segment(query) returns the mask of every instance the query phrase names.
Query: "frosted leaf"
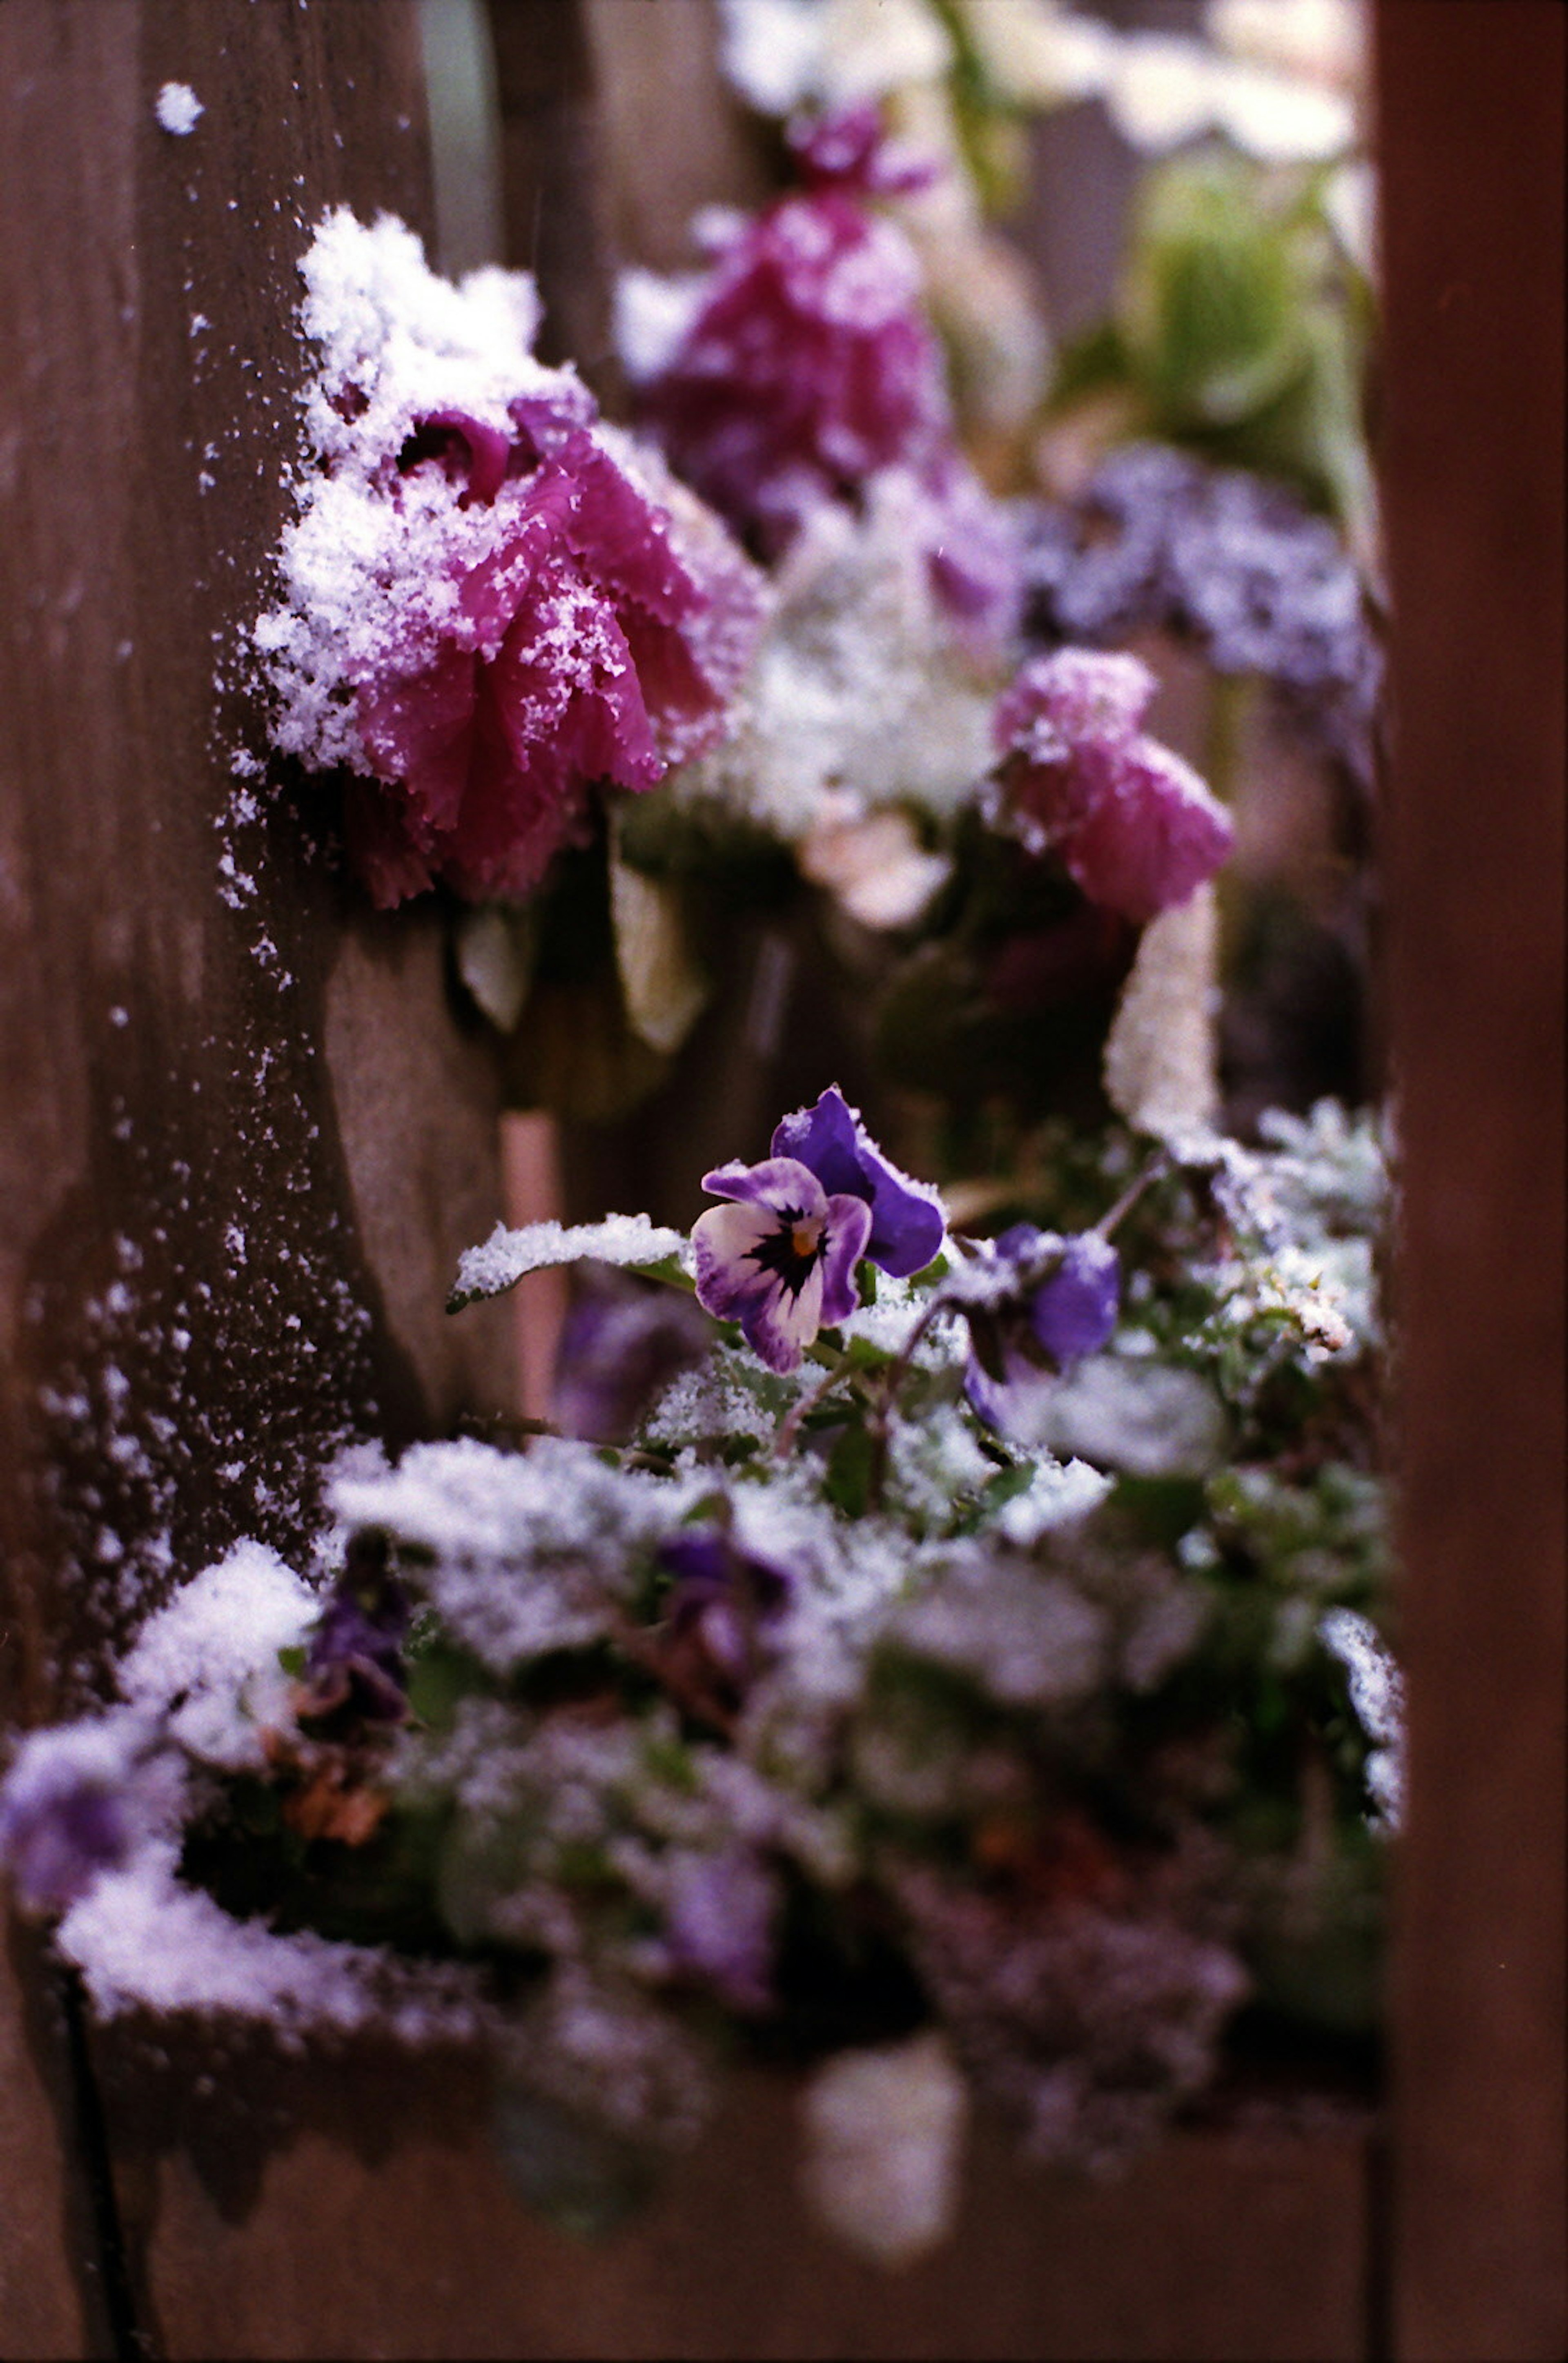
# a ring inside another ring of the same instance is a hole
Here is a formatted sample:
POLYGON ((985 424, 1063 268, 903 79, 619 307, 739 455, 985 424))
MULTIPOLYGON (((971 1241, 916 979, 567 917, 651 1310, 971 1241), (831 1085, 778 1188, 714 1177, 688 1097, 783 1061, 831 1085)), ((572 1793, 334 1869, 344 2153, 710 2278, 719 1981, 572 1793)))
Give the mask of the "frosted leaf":
POLYGON ((487 1242, 462 1252, 449 1310, 456 1310, 478 1299, 503 1293, 528 1272, 586 1259, 644 1271, 685 1255, 685 1235, 668 1226, 655 1226, 646 1215, 609 1215, 598 1223, 566 1226, 551 1219, 513 1229, 498 1223, 487 1242))
POLYGON ((1404 1815, 1406 1721, 1405 1684, 1402 1671, 1368 1617, 1342 1606, 1329 1611, 1317 1627, 1321 1640, 1347 1670, 1351 1707, 1368 1737, 1379 1743, 1366 1760, 1365 1777, 1376 1808, 1376 1825, 1396 1832, 1404 1815))
POLYGON ((54 1938, 61 1956, 80 1969, 95 2014, 106 2020, 129 2011, 216 2013, 270 2025, 287 2045, 317 2028, 349 2032, 374 2026, 409 2043, 473 2037, 485 2019, 474 1979, 459 1969, 409 1966, 379 1949, 327 1940, 307 1932, 280 1936, 260 1921, 233 1919, 206 1893, 184 1885, 177 1876, 177 1846, 161 1840, 142 1848, 124 1869, 107 1874, 61 1922, 54 1938))
POLYGON ((966 2085, 941 2035, 928 2032, 902 2044, 840 2052, 817 2069, 798 2102, 806 2148, 801 2165, 801 2185, 811 2208, 825 2225, 855 2252, 889 2269, 905 2269, 940 2246, 952 2231, 957 2215, 969 2105, 966 2085))
POLYGON ((629 1023, 641 1039, 661 1055, 673 1055, 685 1038, 708 999, 708 982, 694 961, 686 936, 679 893, 670 882, 650 876, 612 856, 609 866, 610 904, 617 970, 629 1023))
POLYGON ((1144 930, 1103 1051, 1105 1091, 1114 1109, 1136 1130, 1161 1139, 1213 1123, 1218 1105, 1216 1025, 1218 944, 1218 904, 1212 884, 1203 884, 1188 899, 1156 915, 1144 930))
POLYGON ((532 976, 534 939, 525 914, 506 905, 488 904, 462 915, 455 933, 456 960, 462 981, 484 1015, 500 1032, 514 1032, 526 1002, 532 976))
POLYGON ((1208 1385, 1194 1370, 1103 1353, 1084 1360, 1044 1396, 1040 1424, 1042 1440, 1063 1459, 1077 1456, 1096 1466, 1137 1476, 1202 1475, 1216 1467, 1223 1452, 1226 1430, 1224 1409, 1208 1385))

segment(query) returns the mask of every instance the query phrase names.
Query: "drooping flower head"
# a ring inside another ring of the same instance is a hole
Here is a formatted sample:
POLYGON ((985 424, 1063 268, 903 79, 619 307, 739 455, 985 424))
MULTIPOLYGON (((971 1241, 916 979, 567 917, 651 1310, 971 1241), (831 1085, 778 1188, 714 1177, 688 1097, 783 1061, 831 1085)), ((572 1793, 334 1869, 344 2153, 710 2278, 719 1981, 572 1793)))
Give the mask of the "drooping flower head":
POLYGON ((739 1321, 749 1344, 765 1364, 782 1374, 795 1369, 820 1329, 844 1320, 860 1301, 854 1276, 856 1264, 865 1251, 873 1222, 871 1204, 858 1193, 828 1193, 807 1165, 788 1156, 773 1157, 750 1168, 738 1163, 706 1173, 702 1187, 732 1202, 702 1214, 693 1229, 697 1301, 716 1317, 739 1321))
POLYGON ((871 1207, 871 1226, 863 1254, 893 1277, 906 1277, 924 1269, 939 1253, 945 1232, 945 1218, 938 1192, 901 1172, 873 1142, 857 1111, 849 1106, 836 1084, 824 1091, 814 1106, 783 1118, 772 1138, 773 1158, 794 1158, 807 1167, 828 1192, 858 1195, 871 1207))
POLYGON ((1140 925, 1189 896, 1226 860, 1234 839, 1230 819, 1192 767, 1138 728, 1156 683, 1147 667, 1132 655, 1069 649, 1029 660, 997 704, 994 724, 1003 810, 1027 845, 1054 853, 1087 899, 1140 925))
POLYGON ((650 456, 598 419, 594 400, 571 371, 544 368, 528 351, 537 315, 528 281, 498 271, 478 272, 453 288, 427 271, 417 239, 390 216, 368 229, 342 209, 326 217, 302 266, 308 291, 301 323, 323 356, 305 405, 316 469, 299 485, 299 516, 283 538, 284 599, 253 630, 277 704, 273 743, 314 770, 342 766, 355 777, 346 804, 350 849, 377 903, 389 906, 442 879, 471 898, 520 896, 536 886, 555 852, 579 834, 594 782, 640 791, 713 741, 762 627, 761 581, 713 517, 650 456))
POLYGON ((1120 1300, 1119 1259, 1110 1241, 1094 1231, 1065 1237, 1018 1224, 982 1253, 951 1292, 968 1317, 973 1349, 964 1384, 969 1399, 984 1418, 1004 1434, 1026 1432, 1030 1408, 1043 1388, 1107 1343, 1115 1328, 1120 1300))
POLYGON ((811 512, 826 502, 857 506, 864 485, 884 470, 907 471, 922 494, 922 541, 936 594, 962 634, 981 645, 1003 638, 1015 623, 1022 588, 1018 537, 962 459, 955 440, 940 348, 921 310, 922 266, 905 233, 870 207, 869 198, 924 185, 931 172, 884 146, 876 107, 867 102, 798 129, 790 137, 806 187, 783 196, 730 236, 679 330, 656 357, 627 354, 638 388, 639 419, 656 435, 673 467, 769 560, 786 549, 811 512))

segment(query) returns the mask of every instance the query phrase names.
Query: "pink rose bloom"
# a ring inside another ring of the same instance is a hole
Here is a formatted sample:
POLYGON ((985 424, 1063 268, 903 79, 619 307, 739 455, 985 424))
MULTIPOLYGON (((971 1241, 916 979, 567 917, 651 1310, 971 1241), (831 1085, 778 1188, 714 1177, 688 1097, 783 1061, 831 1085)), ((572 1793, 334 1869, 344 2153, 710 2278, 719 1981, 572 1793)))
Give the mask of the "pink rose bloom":
POLYGON ((940 348, 921 310, 922 266, 904 232, 869 209, 868 196, 919 186, 932 175, 925 165, 906 162, 884 146, 876 108, 868 103, 791 136, 806 187, 780 198, 730 237, 673 351, 639 386, 639 412, 678 471, 770 560, 785 549, 812 509, 825 502, 854 503, 866 479, 889 467, 910 471, 929 503, 926 546, 937 594, 970 638, 995 639, 1012 627, 1020 594, 1020 560, 1007 519, 974 478, 955 445, 940 348))
POLYGON ((1088 900, 1140 925, 1188 897, 1229 856, 1234 837, 1230 818, 1190 765, 1138 729, 1155 686, 1153 674, 1132 655, 1068 649, 1027 662, 996 706, 994 724, 1003 808, 1027 845, 1054 853, 1088 900))
POLYGON ((253 629, 276 703, 273 743, 311 768, 348 771, 345 817, 351 854, 375 901, 384 908, 442 881, 472 899, 522 897, 538 885, 554 853, 582 835, 595 782, 638 792, 716 740, 762 626, 762 580, 718 524, 651 454, 599 421, 594 401, 571 371, 545 369, 528 351, 535 316, 529 283, 511 273, 479 272, 454 289, 428 272, 413 233, 386 216, 368 230, 342 209, 324 221, 302 267, 309 291, 301 322, 324 356, 304 404, 314 459, 281 551, 285 599, 253 629))

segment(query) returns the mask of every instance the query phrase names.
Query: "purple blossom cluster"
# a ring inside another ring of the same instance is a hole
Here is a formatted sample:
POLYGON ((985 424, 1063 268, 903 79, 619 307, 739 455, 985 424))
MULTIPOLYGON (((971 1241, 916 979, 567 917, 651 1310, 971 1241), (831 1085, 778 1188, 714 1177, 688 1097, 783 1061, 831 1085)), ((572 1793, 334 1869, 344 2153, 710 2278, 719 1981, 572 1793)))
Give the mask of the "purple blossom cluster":
POLYGON ((997 704, 994 723, 1003 815, 1032 849, 1054 853, 1088 900, 1139 925, 1187 898, 1226 860, 1234 839, 1230 819, 1194 770, 1139 727, 1156 684, 1147 667, 1131 655, 1069 649, 1028 661, 997 704))
POLYGON ((1136 443, 1109 455, 1074 502, 1038 512, 1026 536, 1027 631, 1044 642, 1114 642, 1142 627, 1157 626, 1195 639, 1217 671, 1263 675, 1363 786, 1370 786, 1381 661, 1355 560, 1329 521, 1310 512, 1288 489, 1239 470, 1219 470, 1166 446, 1136 443))
POLYGON ((856 505, 862 486, 882 470, 909 471, 925 496, 925 549, 934 593, 962 631, 980 644, 996 644, 1015 624, 1020 587, 1016 534, 958 452, 940 348, 920 307, 921 264, 897 226, 871 211, 869 198, 922 185, 930 172, 884 146, 876 107, 867 103, 795 131, 790 139, 806 186, 775 201, 728 240, 675 350, 639 388, 639 412, 676 470, 767 559, 778 557, 823 503, 856 505))

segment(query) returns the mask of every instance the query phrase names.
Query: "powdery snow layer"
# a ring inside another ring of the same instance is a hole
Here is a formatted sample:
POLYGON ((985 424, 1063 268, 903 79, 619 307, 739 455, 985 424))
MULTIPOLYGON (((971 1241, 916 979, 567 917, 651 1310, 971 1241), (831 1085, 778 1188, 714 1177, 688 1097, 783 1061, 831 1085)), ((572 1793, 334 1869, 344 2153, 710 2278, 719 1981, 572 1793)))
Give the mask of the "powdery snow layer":
POLYGON ((714 519, 657 459, 606 425, 573 370, 545 368, 528 350, 539 315, 530 279, 488 267, 453 285, 430 273, 415 234, 389 215, 367 227, 342 207, 324 217, 302 262, 301 327, 320 359, 302 398, 308 463, 280 553, 284 598, 255 624, 251 637, 275 699, 273 745, 315 770, 343 766, 357 777, 345 804, 350 847, 376 901, 389 905, 442 878, 471 897, 526 894, 582 827, 589 783, 602 779, 638 791, 715 741, 762 621, 762 581, 714 519))
POLYGON ((258 1733, 266 1724, 286 1720, 286 1681, 278 1663, 278 1652, 300 1642, 320 1605, 310 1587, 265 1545, 248 1539, 238 1544, 221 1561, 205 1570, 146 1623, 118 1672, 121 1693, 130 1704, 167 1714, 170 1736, 203 1760, 228 1770, 261 1768, 264 1760, 258 1733))
POLYGON ((285 2040, 297 2042, 306 2029, 380 2030, 409 2042, 469 2038, 481 2032, 484 2016, 474 1980, 450 1969, 411 1967, 379 1950, 330 1941, 305 1933, 280 1936, 260 1922, 233 1919, 208 1895, 180 1883, 175 1847, 161 1841, 143 1847, 124 1869, 106 1874, 67 1914, 55 1932, 58 1949, 82 1971, 95 2011, 105 2020, 131 2011, 219 2013, 272 2025, 285 2040))
POLYGON ((206 110, 191 86, 181 83, 168 82, 160 88, 154 103, 156 119, 165 132, 177 137, 188 136, 194 129, 197 120, 206 110))
POLYGON ((644 1269, 683 1255, 687 1245, 684 1233, 653 1224, 646 1215, 607 1216, 600 1223, 565 1226, 551 1219, 511 1230, 498 1223, 489 1239, 462 1254, 451 1303, 454 1308, 477 1299, 501 1293, 531 1270, 588 1259, 630 1269, 644 1269))

